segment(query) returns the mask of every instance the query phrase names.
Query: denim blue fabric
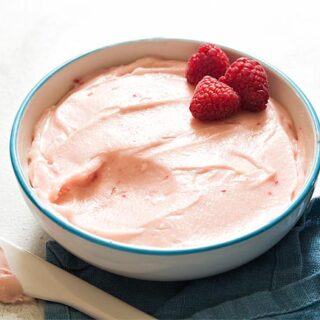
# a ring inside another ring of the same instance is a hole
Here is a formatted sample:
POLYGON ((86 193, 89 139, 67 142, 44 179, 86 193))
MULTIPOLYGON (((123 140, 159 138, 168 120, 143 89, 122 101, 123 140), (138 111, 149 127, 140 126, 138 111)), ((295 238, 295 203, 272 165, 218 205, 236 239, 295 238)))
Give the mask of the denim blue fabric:
MULTIPOLYGON (((320 319, 320 200, 316 199, 311 203, 310 208, 282 241, 263 255, 248 264, 226 273, 199 280, 180 282, 157 282, 136 280, 115 275, 101 270, 90 265, 75 257, 53 241, 48 242, 46 248, 46 256, 48 261, 83 279, 159 319, 320 319)), ((87 316, 69 307, 57 303, 45 302, 45 320, 55 320, 62 319, 71 320, 92 319, 87 316)))

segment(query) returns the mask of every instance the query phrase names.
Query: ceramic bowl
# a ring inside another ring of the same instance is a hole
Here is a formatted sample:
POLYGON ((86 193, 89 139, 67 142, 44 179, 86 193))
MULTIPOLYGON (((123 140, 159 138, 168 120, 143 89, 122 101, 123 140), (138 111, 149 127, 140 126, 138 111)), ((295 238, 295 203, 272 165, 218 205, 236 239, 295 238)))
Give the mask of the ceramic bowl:
MULTIPOLYGON (((309 160, 306 181, 299 194, 285 211, 279 213, 277 217, 262 227, 242 236, 223 243, 209 243, 204 246, 181 249, 158 249, 128 245, 101 238, 78 228, 56 215, 38 199, 30 185, 27 174, 27 153, 31 143, 33 129, 44 109, 55 104, 69 90, 73 80, 100 68, 127 63, 147 55, 159 55, 165 58, 186 60, 202 42, 177 39, 148 39, 117 44, 98 49, 70 60, 48 74, 32 89, 23 102, 14 120, 10 143, 10 152, 13 169, 27 204, 46 232, 54 239, 73 254, 94 265, 117 274, 141 279, 169 281, 200 278, 226 271, 241 265, 255 258, 273 246, 292 228, 309 204, 319 171, 319 123, 312 105, 297 85, 281 72, 268 64, 263 63, 268 73, 270 85, 270 94, 289 110, 296 127, 302 128, 305 137, 306 151, 309 160)), ((232 60, 240 56, 249 55, 222 46, 232 60)))

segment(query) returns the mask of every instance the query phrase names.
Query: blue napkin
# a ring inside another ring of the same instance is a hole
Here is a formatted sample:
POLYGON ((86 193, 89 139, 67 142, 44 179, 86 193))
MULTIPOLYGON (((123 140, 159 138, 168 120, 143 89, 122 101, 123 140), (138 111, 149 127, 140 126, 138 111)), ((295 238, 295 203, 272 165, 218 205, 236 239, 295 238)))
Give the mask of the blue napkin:
MULTIPOLYGON (((320 199, 312 201, 310 208, 285 238, 265 254, 253 261, 232 271, 219 275, 199 280, 180 282, 156 282, 136 280, 115 275, 96 268, 75 257, 52 240, 47 243, 46 252, 47 260, 64 269, 159 319, 320 319, 320 199)), ((45 319, 49 320, 68 319, 90 319, 89 317, 69 307, 55 303, 45 302, 45 319)))

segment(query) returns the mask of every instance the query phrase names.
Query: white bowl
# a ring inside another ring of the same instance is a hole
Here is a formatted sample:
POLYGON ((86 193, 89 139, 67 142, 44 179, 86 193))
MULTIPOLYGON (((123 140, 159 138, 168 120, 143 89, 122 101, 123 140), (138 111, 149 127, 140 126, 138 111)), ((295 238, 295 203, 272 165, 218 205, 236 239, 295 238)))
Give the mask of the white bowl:
MULTIPOLYGON (((164 39, 150 39, 118 44, 95 50, 71 60, 49 73, 32 89, 23 102, 17 114, 13 125, 10 143, 10 153, 13 168, 26 202, 47 233, 69 251, 86 261, 101 268, 118 274, 141 279, 158 280, 183 280, 199 278, 223 272, 241 265, 253 259, 275 245, 294 225, 306 208, 310 201, 320 166, 319 155, 319 123, 315 112, 311 104, 299 88, 285 75, 268 64, 264 63, 269 76, 271 96, 287 107, 296 126, 302 128, 305 138, 307 155, 310 160, 306 181, 300 193, 287 209, 270 222, 259 229, 227 242, 209 244, 205 246, 183 249, 158 249, 128 245, 101 238, 76 227, 54 213, 40 201, 29 184, 27 172, 27 152, 31 144, 33 129, 44 109, 55 104, 69 90, 73 80, 100 68, 127 63, 147 55, 159 55, 165 58, 186 60, 191 54, 195 52, 200 43, 199 41, 164 39)), ((222 47, 233 61, 240 56, 249 56, 229 48, 222 47)))

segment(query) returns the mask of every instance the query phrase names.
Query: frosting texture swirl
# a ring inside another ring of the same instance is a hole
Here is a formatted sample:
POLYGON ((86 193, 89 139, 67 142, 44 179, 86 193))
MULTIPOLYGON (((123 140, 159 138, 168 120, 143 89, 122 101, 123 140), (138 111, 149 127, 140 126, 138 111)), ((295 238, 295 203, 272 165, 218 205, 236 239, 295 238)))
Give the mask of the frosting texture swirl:
POLYGON ((38 196, 57 213, 78 227, 102 237, 129 244, 167 248, 199 246, 232 239, 261 226, 281 213, 295 197, 304 180, 303 138, 284 108, 274 100, 270 99, 266 110, 260 113, 240 112, 225 121, 213 122, 201 122, 192 118, 189 107, 194 88, 188 84, 184 76, 187 63, 146 57, 130 64, 99 71, 83 79, 77 79, 74 88, 57 105, 47 109, 37 123, 29 156, 29 179, 38 196))

